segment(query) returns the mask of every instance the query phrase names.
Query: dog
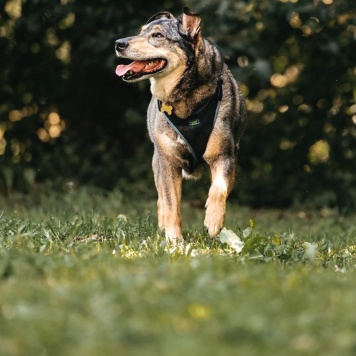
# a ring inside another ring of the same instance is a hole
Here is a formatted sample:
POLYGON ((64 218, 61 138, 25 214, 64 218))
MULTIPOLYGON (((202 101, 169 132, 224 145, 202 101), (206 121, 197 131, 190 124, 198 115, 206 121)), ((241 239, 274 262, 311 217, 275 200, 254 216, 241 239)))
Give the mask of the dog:
POLYGON ((166 238, 170 243, 177 244, 183 241, 181 222, 181 195, 183 178, 199 179, 203 165, 209 165, 211 176, 211 184, 205 206, 206 210, 204 224, 210 236, 215 237, 219 234, 224 224, 226 209, 226 200, 233 187, 235 179, 239 142, 246 123, 246 110, 244 98, 237 84, 217 48, 212 42, 201 35, 201 16, 185 7, 182 14, 176 19, 170 12, 161 12, 151 17, 143 27, 138 35, 116 40, 115 49, 117 57, 126 60, 129 64, 119 64, 116 68, 116 74, 128 83, 149 79, 152 96, 147 113, 147 123, 149 135, 154 147, 152 165, 158 196, 157 207, 159 228, 165 231, 166 238))

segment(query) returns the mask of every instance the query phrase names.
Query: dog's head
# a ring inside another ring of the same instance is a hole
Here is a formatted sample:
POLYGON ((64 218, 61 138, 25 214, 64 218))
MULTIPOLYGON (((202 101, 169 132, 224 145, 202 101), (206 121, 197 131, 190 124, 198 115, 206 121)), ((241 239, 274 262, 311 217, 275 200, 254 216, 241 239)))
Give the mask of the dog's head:
POLYGON ((118 57, 123 59, 129 63, 117 65, 116 74, 121 77, 126 81, 131 82, 137 81, 154 77, 162 77, 173 72, 182 66, 187 65, 189 54, 194 56, 195 49, 200 40, 200 24, 201 20, 199 15, 190 11, 186 6, 182 15, 176 18, 170 12, 161 12, 151 17, 141 29, 140 35, 119 39, 115 43, 115 50, 118 57))

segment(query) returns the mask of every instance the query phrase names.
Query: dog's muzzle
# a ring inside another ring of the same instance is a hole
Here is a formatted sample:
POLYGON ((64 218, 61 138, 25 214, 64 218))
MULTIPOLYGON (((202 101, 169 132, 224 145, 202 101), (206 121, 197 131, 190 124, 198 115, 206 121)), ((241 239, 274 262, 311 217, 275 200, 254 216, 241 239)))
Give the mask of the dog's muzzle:
POLYGON ((116 55, 125 63, 122 63, 117 66, 115 71, 118 76, 123 78, 126 81, 133 81, 150 76, 161 71, 165 68, 167 64, 167 60, 163 58, 150 57, 146 58, 137 58, 136 54, 135 58, 130 58, 127 49, 133 37, 126 37, 128 38, 119 39, 115 41, 115 47, 116 55))

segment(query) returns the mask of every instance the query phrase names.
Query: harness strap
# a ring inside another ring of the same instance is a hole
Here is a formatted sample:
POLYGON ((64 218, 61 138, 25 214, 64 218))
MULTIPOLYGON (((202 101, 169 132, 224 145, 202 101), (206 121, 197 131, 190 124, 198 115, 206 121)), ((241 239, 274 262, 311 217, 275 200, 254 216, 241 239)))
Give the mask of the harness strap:
POLYGON ((223 93, 222 81, 220 78, 215 92, 211 97, 207 98, 193 114, 184 119, 177 117, 174 113, 171 106, 166 105, 159 100, 157 100, 159 110, 164 113, 168 123, 183 140, 187 145, 191 154, 188 160, 189 162, 189 169, 192 173, 204 160, 203 157, 209 138, 214 126, 218 114, 223 93))

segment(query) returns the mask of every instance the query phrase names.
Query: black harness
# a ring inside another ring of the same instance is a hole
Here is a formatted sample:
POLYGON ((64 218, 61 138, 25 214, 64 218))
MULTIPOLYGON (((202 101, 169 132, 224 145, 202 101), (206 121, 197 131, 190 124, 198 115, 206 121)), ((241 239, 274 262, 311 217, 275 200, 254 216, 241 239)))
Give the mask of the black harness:
POLYGON ((222 84, 222 80, 219 80, 215 93, 204 101, 200 107, 191 115, 188 118, 182 119, 178 117, 174 114, 171 106, 168 106, 157 99, 159 110, 164 113, 167 120, 170 125, 185 142, 190 150, 192 157, 189 157, 189 169, 192 173, 200 164, 204 162, 203 155, 206 149, 207 143, 215 123, 223 93, 222 84))

